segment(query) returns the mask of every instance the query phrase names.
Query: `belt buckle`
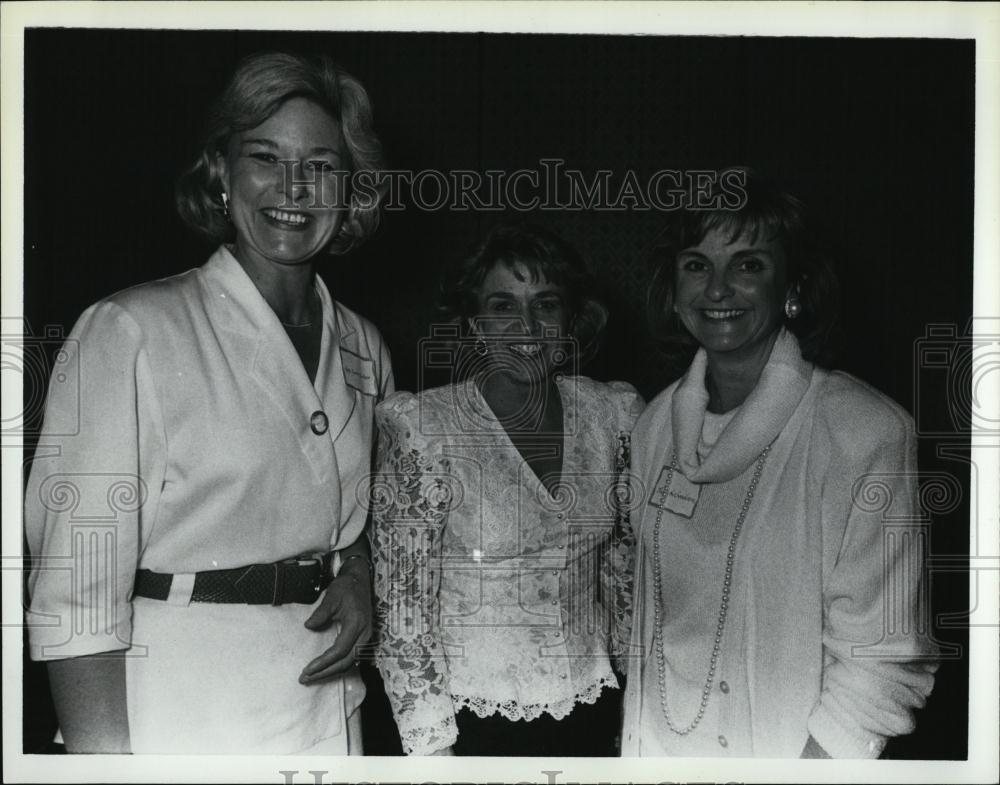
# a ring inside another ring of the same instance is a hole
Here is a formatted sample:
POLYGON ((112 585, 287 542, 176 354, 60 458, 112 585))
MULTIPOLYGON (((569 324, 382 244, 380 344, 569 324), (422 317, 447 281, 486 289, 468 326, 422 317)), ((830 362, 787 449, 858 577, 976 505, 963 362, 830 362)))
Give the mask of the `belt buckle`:
POLYGON ((311 584, 311 587, 314 593, 314 600, 317 599, 322 591, 322 584, 326 563, 326 554, 306 553, 286 560, 287 564, 294 565, 300 567, 317 567, 318 569, 315 577, 311 584))
POLYGON ((292 564, 299 566, 308 566, 315 565, 322 566, 327 554, 320 553, 303 553, 285 560, 285 563, 292 564))

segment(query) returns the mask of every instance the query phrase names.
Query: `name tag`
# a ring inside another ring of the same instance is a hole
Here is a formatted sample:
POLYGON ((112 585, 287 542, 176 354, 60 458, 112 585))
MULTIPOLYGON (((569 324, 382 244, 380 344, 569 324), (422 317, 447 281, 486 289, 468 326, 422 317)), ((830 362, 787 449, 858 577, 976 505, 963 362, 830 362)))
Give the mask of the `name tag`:
POLYGON ((371 359, 359 356, 341 346, 341 358, 345 382, 354 389, 367 395, 378 396, 378 388, 375 377, 373 363, 371 359))
POLYGON ((677 469, 664 466, 661 471, 648 502, 653 507, 670 511, 683 517, 690 518, 694 512, 700 493, 700 486, 691 482, 677 469))

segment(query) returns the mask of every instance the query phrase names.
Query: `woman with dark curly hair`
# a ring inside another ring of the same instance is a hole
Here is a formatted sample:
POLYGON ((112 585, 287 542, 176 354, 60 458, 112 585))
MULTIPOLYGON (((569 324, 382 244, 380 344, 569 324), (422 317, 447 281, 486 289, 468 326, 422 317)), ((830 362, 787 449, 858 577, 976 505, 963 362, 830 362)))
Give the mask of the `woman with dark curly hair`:
POLYGON ((572 372, 595 348, 607 316, 580 258, 569 244, 537 226, 510 224, 497 226, 448 278, 443 299, 453 329, 439 353, 449 358, 456 382, 414 395, 397 392, 378 407, 379 468, 374 497, 373 526, 380 669, 407 754, 508 755, 614 755, 619 719, 618 682, 610 661, 620 635, 612 620, 628 616, 627 554, 614 535, 625 506, 618 487, 628 462, 629 434, 643 401, 628 383, 602 384, 572 372))
POLYGON ((30 575, 31 612, 48 622, 30 626, 31 655, 47 661, 61 732, 69 752, 360 753, 358 706, 365 692, 354 665, 354 652, 371 631, 371 598, 364 493, 370 472, 375 404, 393 388, 389 357, 377 329, 333 299, 314 269, 324 250, 338 255, 364 239, 378 225, 378 194, 358 179, 380 167, 380 145, 371 128, 371 107, 362 85, 327 59, 275 53, 252 56, 242 62, 213 110, 201 154, 177 187, 180 216, 218 247, 203 267, 113 295, 84 312, 65 347, 68 365, 81 381, 78 399, 56 384, 49 393, 42 442, 58 447, 34 460, 26 496, 25 523, 29 547, 39 566, 30 575), (71 484, 82 509, 93 509, 113 481, 133 489, 105 537, 80 536, 73 506, 59 503, 71 484), (72 553, 78 570, 50 570, 44 564, 72 553), (80 431, 65 428, 79 407, 80 431))
POLYGON ((934 656, 918 616, 918 584, 923 563, 919 532, 913 528, 916 484, 915 439, 911 418, 901 407, 854 377, 822 368, 837 308, 836 283, 829 260, 815 244, 800 201, 749 170, 727 170, 740 176, 746 199, 739 208, 678 213, 656 251, 649 305, 655 333, 672 349, 687 346, 697 350, 685 375, 649 404, 633 433, 633 475, 643 501, 631 520, 637 542, 636 587, 622 755, 801 757, 878 757, 888 736, 908 733, 933 684, 934 656), (889 494, 893 526, 883 524, 884 505, 869 503, 872 489, 889 494))

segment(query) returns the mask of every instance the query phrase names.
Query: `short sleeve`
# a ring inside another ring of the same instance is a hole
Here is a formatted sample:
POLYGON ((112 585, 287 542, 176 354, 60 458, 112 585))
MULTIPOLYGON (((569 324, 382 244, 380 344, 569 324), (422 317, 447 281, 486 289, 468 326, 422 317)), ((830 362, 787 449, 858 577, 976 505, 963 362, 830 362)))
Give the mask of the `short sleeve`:
POLYGON ((140 328, 128 313, 112 302, 102 302, 85 311, 63 346, 59 368, 50 385, 43 426, 25 491, 24 526, 30 557, 28 636, 31 658, 38 660, 59 659, 129 648, 131 633, 131 606, 129 600, 138 559, 140 530, 156 508, 165 453, 160 416, 140 328))

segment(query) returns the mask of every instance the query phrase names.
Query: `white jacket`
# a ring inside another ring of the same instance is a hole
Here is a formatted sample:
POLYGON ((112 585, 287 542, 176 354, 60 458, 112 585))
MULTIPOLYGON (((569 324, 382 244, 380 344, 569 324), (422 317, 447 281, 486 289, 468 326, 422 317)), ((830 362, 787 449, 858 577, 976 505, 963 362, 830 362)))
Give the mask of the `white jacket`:
POLYGON ((323 303, 323 347, 313 386, 278 319, 234 257, 223 246, 201 268, 123 291, 87 309, 73 329, 50 387, 44 426, 25 495, 25 530, 34 565, 30 578, 29 642, 33 659, 56 659, 127 648, 130 721, 134 750, 193 751, 200 748, 292 752, 309 746, 343 719, 341 711, 312 704, 327 688, 306 689, 296 683, 299 669, 331 644, 334 633, 316 634, 301 627, 311 610, 298 604, 278 607, 187 604, 183 595, 166 602, 129 598, 136 568, 179 574, 241 566, 347 547, 363 532, 376 405, 393 387, 388 353, 375 327, 333 300, 318 276, 315 285, 323 303), (230 717, 214 719, 210 696, 217 687, 230 717), (319 711, 311 727, 296 704, 319 711), (258 709, 273 715, 243 722, 258 709))

